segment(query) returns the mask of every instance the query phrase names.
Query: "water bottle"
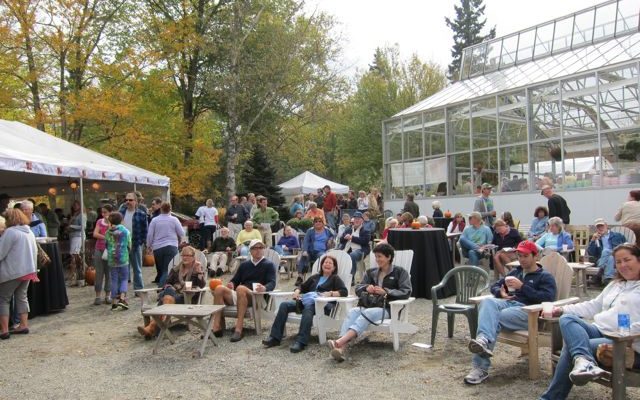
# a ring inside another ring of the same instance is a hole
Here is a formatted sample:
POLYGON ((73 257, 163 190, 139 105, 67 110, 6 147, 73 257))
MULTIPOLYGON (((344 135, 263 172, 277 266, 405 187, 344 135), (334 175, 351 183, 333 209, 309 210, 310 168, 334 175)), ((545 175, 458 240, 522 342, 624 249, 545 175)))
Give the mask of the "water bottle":
POLYGON ((629 311, 626 297, 624 293, 619 295, 618 306, 618 330, 619 334, 625 336, 630 334, 630 328, 631 324, 629 311))

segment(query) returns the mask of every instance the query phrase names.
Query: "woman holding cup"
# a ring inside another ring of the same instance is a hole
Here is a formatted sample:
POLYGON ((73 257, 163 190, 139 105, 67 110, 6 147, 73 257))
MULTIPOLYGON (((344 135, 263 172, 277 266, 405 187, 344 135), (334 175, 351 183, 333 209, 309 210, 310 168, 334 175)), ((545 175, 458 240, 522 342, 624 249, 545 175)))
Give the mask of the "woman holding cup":
MULTIPOLYGON (((196 259, 196 251, 192 246, 187 246, 182 249, 181 253, 182 261, 171 269, 165 285, 163 289, 158 295, 158 305, 169 304, 185 304, 184 292, 191 289, 194 285, 202 289, 206 284, 202 265, 196 259)), ((146 338, 150 338, 155 334, 157 326, 153 319, 148 325, 144 327, 140 326, 137 328, 139 333, 146 338)), ((196 304, 198 300, 198 295, 192 297, 192 304, 196 304)))
MULTIPOLYGON (((626 313, 630 313, 631 333, 640 333, 640 310, 637 306, 640 301, 640 249, 632 244, 626 243, 616 247, 613 252, 616 266, 616 275, 612 282, 594 299, 580 303, 552 308, 552 316, 560 316, 559 326, 565 343, 552 380, 546 392, 542 395, 540 399, 566 399, 573 385, 584 385, 601 377, 606 372, 598 366, 596 356, 599 346, 605 346, 612 341, 603 337, 602 331, 614 332, 618 330, 618 316, 621 306, 621 299, 626 299, 626 313), (593 323, 586 322, 583 318, 592 319, 593 323)), ((632 346, 634 351, 633 368, 640 368, 640 341, 636 340, 632 346)))
POLYGON ((548 220, 549 230, 536 241, 536 245, 541 252, 548 249, 559 252, 566 252, 574 250, 574 245, 570 234, 564 231, 564 224, 561 218, 557 217, 553 217, 548 220))

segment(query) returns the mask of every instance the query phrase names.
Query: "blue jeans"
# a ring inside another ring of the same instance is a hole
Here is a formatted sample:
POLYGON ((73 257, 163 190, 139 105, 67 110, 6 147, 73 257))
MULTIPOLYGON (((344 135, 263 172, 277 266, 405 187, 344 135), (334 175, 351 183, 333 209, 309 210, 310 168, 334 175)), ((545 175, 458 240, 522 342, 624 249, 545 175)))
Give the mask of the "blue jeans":
POLYGON ((357 262, 363 259, 364 257, 364 252, 360 249, 355 249, 357 250, 352 250, 349 254, 350 257, 352 261, 352 268, 351 272, 353 278, 355 275, 357 268, 357 262))
POLYGON ((158 294, 158 305, 162 305, 163 303, 162 301, 164 296, 170 296, 174 298, 176 304, 184 304, 184 297, 182 294, 178 294, 175 289, 175 288, 171 286, 168 286, 158 294))
MULTIPOLYGON (((287 301, 280 304, 277 314, 271 329, 270 336, 278 340, 282 340, 285 326, 290 312, 294 312, 296 307, 296 302, 292 300, 291 301, 287 301)), ((315 305, 313 304, 304 307, 301 316, 300 325, 296 341, 304 345, 308 345, 311 330, 315 313, 315 305)))
MULTIPOLYGON (((168 276, 168 267, 172 260, 178 253, 178 248, 174 246, 169 245, 169 246, 162 247, 153 251, 156 267, 156 279, 155 279, 158 283, 158 287, 163 287, 165 283, 168 276)), ((207 266, 202 266, 203 270, 205 270, 207 266)))
POLYGON ((113 299, 117 298, 120 293, 126 294, 128 290, 128 284, 127 284, 129 273, 129 267, 125 264, 126 265, 115 266, 111 266, 111 296, 113 299))
POLYGON ((248 256, 249 252, 249 250, 248 246, 241 245, 239 249, 239 253, 237 253, 241 256, 248 256))
POLYGON ((213 240, 213 234, 214 234, 216 230, 216 226, 214 225, 204 225, 204 224, 200 226, 200 246, 199 250, 203 250, 208 247, 207 246, 207 242, 213 240))
POLYGON ((290 250, 285 251, 281 245, 275 245, 273 248, 274 252, 275 251, 280 255, 290 255, 292 254, 290 250))
MULTIPOLYGON (((479 308, 477 336, 484 336, 488 341, 488 349, 493 350, 495 346, 498 334, 503 328, 510 331, 523 330, 527 330, 528 326, 528 314, 520 308, 524 305, 516 301, 492 298, 481 301, 479 308)), ((490 358, 484 357, 474 353, 472 364, 475 366, 487 371, 491 364, 490 358)))
POLYGON ((133 277, 134 289, 143 289, 142 272, 142 246, 133 244, 131 251, 130 250, 129 259, 133 277))
POLYGON ((94 287, 96 294, 97 298, 103 288, 103 282, 104 284, 104 289, 105 293, 110 291, 110 285, 111 281, 110 276, 110 269, 107 261, 102 259, 103 250, 94 250, 93 260, 96 274, 94 287))
POLYGON ((325 217, 327 222, 327 226, 335 231, 336 231, 337 228, 336 223, 336 215, 332 212, 325 212, 325 217))
POLYGON ((300 261, 297 266, 297 270, 299 274, 302 274, 311 270, 311 267, 318 258, 324 254, 324 252, 314 251, 312 250, 307 252, 308 256, 307 257, 303 256, 300 259, 300 261))
POLYGON ((349 329, 356 332, 357 336, 360 336, 367 328, 371 324, 368 320, 375 322, 376 324, 380 322, 383 317, 383 311, 384 313, 384 318, 389 318, 389 311, 378 307, 374 308, 367 308, 355 307, 350 310, 347 317, 343 323, 341 328, 340 335, 341 337, 345 335, 349 329))
POLYGON ((469 261, 469 265, 478 266, 479 260, 483 257, 481 252, 477 251, 478 245, 465 237, 461 236, 459 240, 461 245, 462 251, 464 256, 468 257, 469 261))
POLYGON ((603 250, 601 255, 597 262, 597 266, 601 269, 603 269, 603 279, 613 279, 615 275, 616 270, 615 269, 615 261, 611 250, 606 249, 603 250))
POLYGON ((576 315, 566 314, 561 317, 559 322, 564 342, 564 346, 561 353, 553 378, 547 390, 541 397, 541 399, 566 399, 573 385, 569 378, 569 374, 572 368, 574 357, 581 356, 595 362, 595 356, 598 345, 602 343, 612 343, 609 339, 604 338, 601 332, 592 324, 583 320, 576 315))

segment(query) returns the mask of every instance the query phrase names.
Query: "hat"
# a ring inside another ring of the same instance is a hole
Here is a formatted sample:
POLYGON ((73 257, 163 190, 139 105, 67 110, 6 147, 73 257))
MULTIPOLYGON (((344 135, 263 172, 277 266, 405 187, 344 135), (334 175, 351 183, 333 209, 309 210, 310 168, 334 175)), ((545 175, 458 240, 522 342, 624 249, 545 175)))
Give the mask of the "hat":
POLYGON ((526 240, 519 243, 516 250, 519 252, 527 254, 532 254, 537 255, 538 251, 538 249, 535 243, 534 243, 530 241, 526 240))
POLYGON ((353 214, 353 218, 363 218, 363 214, 360 212, 358 211, 353 214))
POLYGON ((262 245, 264 248, 264 246, 263 242, 259 239, 252 239, 249 244, 249 249, 251 249, 257 245, 262 245))
POLYGON ((481 185, 481 189, 491 189, 494 187, 490 184, 488 183, 484 183, 481 185))
POLYGON ((541 188, 541 195, 544 195, 544 191, 548 189, 552 189, 553 188, 549 185, 543 185, 541 188))
POLYGON ((605 219, 603 218, 598 218, 594 221, 594 225, 596 226, 601 225, 606 225, 607 223, 605 219))

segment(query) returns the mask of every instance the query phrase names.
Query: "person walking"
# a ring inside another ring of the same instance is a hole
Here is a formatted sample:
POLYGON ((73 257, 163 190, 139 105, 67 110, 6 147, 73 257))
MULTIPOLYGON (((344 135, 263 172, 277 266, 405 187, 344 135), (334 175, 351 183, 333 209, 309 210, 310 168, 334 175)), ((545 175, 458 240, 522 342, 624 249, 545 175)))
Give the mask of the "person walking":
POLYGON ((553 192, 553 188, 549 185, 544 185, 541 190, 541 194, 548 199, 549 218, 557 217, 561 218, 564 224, 570 224, 570 215, 571 211, 569 208, 565 199, 559 195, 553 192))

